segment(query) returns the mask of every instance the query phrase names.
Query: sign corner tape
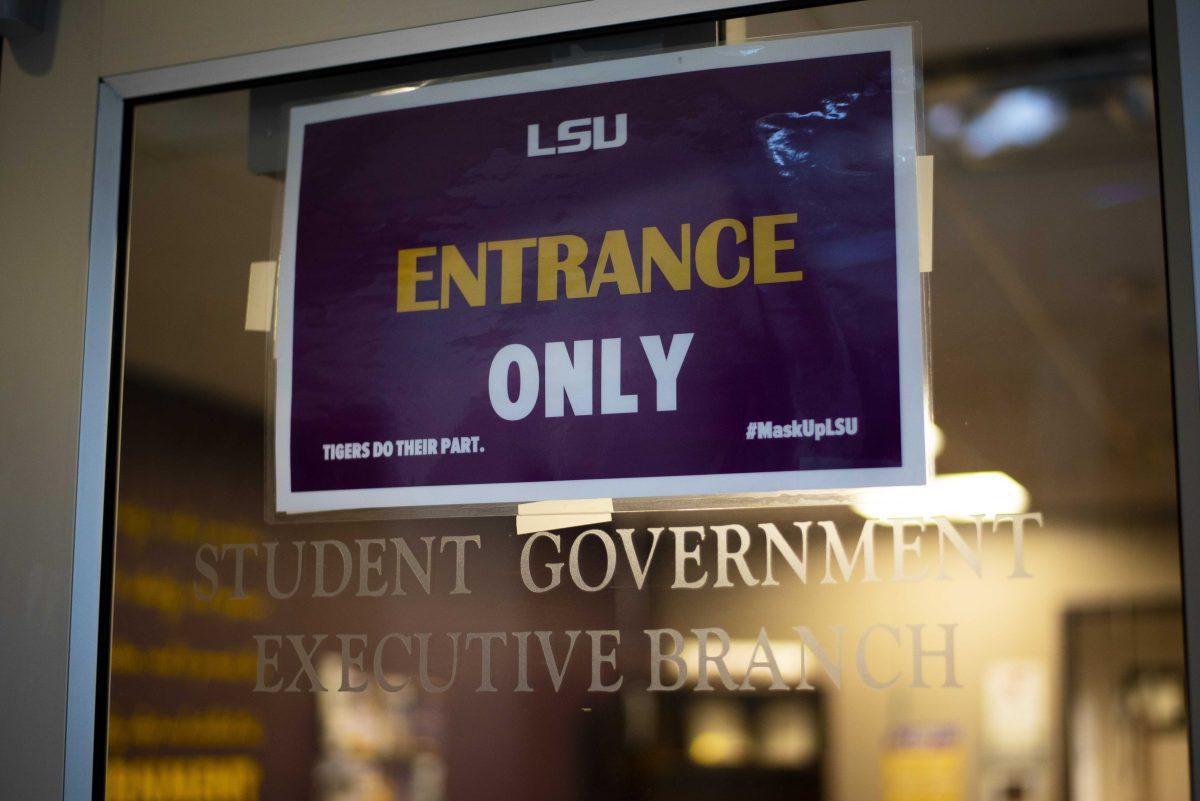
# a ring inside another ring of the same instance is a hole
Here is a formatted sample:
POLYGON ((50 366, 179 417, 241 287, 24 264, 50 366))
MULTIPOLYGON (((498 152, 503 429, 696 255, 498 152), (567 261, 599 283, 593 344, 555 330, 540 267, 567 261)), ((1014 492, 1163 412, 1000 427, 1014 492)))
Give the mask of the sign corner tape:
POLYGON ((277 263, 273 261, 255 261, 250 264, 248 279, 248 286, 245 322, 245 330, 255 332, 269 332, 272 328, 275 294, 277 263))
POLYGON ((921 273, 931 273, 933 268, 932 252, 933 244, 933 177, 934 157, 930 155, 918 155, 916 165, 917 173, 918 212, 919 234, 919 261, 921 273))

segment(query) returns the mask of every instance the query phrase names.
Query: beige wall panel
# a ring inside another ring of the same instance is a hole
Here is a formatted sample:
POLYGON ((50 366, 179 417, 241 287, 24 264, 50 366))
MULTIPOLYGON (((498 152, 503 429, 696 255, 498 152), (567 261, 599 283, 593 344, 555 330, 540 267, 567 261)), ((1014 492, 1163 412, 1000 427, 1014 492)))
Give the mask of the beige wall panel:
POLYGON ((0 640, 6 657, 0 661, 0 798, 34 801, 61 797, 75 477, 93 142, 97 89, 99 5, 71 1, 52 17, 55 29, 26 42, 5 42, 0 77, 0 272, 5 286, 0 293, 0 570, 0 640))
POLYGON ((330 2, 326 0, 255 0, 210 0, 206 2, 164 2, 160 0, 110 0, 106 5, 100 73, 106 75, 405 28, 563 4, 563 0, 360 0, 353 2, 330 2))

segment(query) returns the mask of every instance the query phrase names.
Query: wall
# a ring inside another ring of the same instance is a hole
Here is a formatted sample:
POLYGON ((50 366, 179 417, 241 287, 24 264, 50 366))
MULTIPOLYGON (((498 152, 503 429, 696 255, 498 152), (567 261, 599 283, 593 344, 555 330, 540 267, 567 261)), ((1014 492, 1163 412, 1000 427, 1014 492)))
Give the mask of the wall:
POLYGON ((5 43, 0 76, 0 272, 5 283, 0 295, 0 507, 0 638, 6 656, 0 663, 0 797, 31 800, 59 798, 61 781, 76 443, 79 413, 80 375, 92 153, 101 8, 73 2, 53 16, 55 30, 22 44, 5 43))
POLYGON ((265 1, 213 0, 202 3, 165 3, 160 0, 126 0, 106 4, 100 72, 106 75, 385 31, 562 4, 561 0, 361 0, 333 3, 323 0, 291 0, 286 3, 265 1))
POLYGON ((0 668, 0 797, 32 801, 61 798, 73 513, 93 141, 97 84, 101 75, 553 4, 553 0, 424 0, 403 3, 363 0, 333 4, 314 0, 288 4, 234 0, 200 3, 164 3, 153 0, 50 2, 48 31, 25 42, 4 42, 0 74, 0 272, 5 284, 0 296, 0 542, 0 640, 6 653, 0 668))

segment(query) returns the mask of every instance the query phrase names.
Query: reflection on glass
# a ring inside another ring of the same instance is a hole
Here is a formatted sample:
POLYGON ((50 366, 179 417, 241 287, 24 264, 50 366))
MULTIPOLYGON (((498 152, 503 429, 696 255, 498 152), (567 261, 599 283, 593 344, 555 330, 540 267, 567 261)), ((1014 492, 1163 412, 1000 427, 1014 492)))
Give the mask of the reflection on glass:
POLYGON ((695 764, 708 767, 740 765, 746 761, 750 747, 748 727, 744 712, 737 701, 729 699, 706 699, 695 702, 688 710, 687 723, 688 755, 695 764))

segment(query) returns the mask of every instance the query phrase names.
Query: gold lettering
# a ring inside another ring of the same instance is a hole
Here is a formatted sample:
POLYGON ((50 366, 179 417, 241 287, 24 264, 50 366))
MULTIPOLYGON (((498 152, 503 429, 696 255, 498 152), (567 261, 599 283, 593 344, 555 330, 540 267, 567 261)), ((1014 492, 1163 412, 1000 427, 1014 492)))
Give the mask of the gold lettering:
POLYGON ((656 227, 642 228, 642 283, 643 291, 648 292, 652 289, 652 267, 656 267, 674 290, 689 290, 691 285, 691 225, 686 223, 681 226, 680 251, 678 256, 656 227))
POLYGON ((450 287, 452 282, 457 288, 460 295, 469 306, 476 307, 484 305, 486 301, 486 265, 487 243, 480 243, 478 247, 476 272, 472 272, 459 250, 453 245, 442 246, 441 260, 442 264, 441 283, 441 308, 450 308, 450 287))
MULTIPOLYGON (((620 296, 652 291, 655 276, 676 291, 691 290, 694 272, 701 284, 718 289, 734 287, 750 278, 756 285, 803 281, 804 273, 792 257, 786 265, 779 264, 780 252, 796 252, 796 239, 783 238, 780 227, 798 223, 798 212, 755 216, 746 221, 724 217, 705 224, 693 241, 693 225, 680 223, 678 244, 653 225, 641 228, 640 266, 635 260, 627 231, 619 229, 605 231, 597 250, 591 253, 587 241, 576 233, 478 243, 473 265, 454 244, 398 250, 397 312, 451 308, 451 303, 477 308, 495 301, 496 289, 489 291, 488 262, 491 252, 499 252, 499 279, 492 277, 491 285, 498 283, 500 304, 519 304, 525 299, 526 251, 536 249, 535 293, 538 301, 597 297, 606 284, 615 284, 620 296), (439 289, 438 299, 419 300, 422 283, 433 282, 439 289), (438 256, 439 268, 420 269, 421 259, 438 256)), ((129 512, 121 519, 130 536, 145 536, 148 521, 129 512)))
POLYGON ((750 268, 750 258, 743 256, 738 256, 738 269, 732 277, 727 278, 721 273, 718 261, 718 246, 721 233, 725 230, 733 230, 736 243, 741 244, 747 239, 747 232, 744 224, 735 219, 725 218, 716 220, 705 227, 697 239, 695 253, 696 273, 704 283, 714 288, 728 288, 736 285, 746 278, 750 268))
POLYGON ((501 304, 521 303, 522 297, 524 262, 524 251, 535 246, 538 240, 531 238, 512 240, 504 240, 487 243, 487 249, 501 253, 501 304))
POLYGON ((790 239, 782 240, 776 238, 776 226, 796 223, 798 218, 797 213, 757 216, 752 219, 754 263, 754 280, 756 284, 763 284, 803 280, 803 272, 798 270, 779 272, 777 268, 776 255, 778 251, 795 249, 795 241, 790 239))
POLYGON ((585 297, 587 293, 586 278, 581 266, 587 255, 587 244, 581 237, 574 235, 560 235, 538 238, 538 288, 537 297, 539 301, 556 300, 558 296, 558 273, 563 274, 564 296, 569 299, 585 297))
POLYGON ((620 295, 641 293, 626 234, 622 230, 610 230, 605 233, 598 258, 598 264, 588 291, 588 296, 597 297, 601 284, 616 283, 620 295))
POLYGON ((398 279, 397 312, 432 310, 437 309, 439 305, 437 300, 416 301, 417 283, 433 279, 433 271, 417 269, 417 261, 421 258, 437 254, 437 248, 430 247, 400 250, 398 254, 398 279))

